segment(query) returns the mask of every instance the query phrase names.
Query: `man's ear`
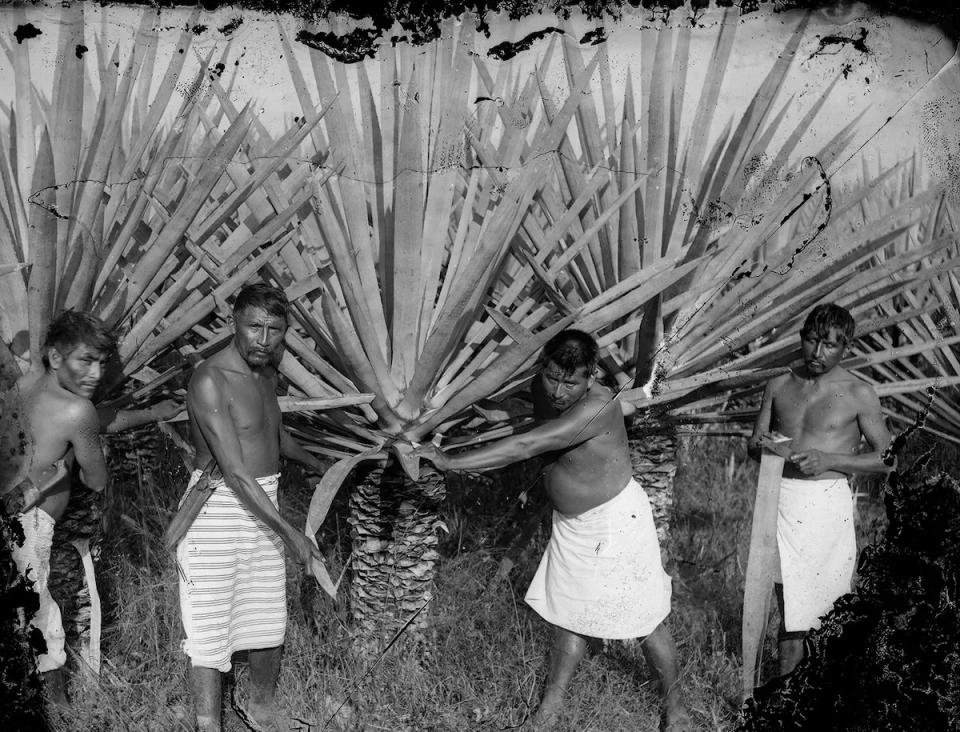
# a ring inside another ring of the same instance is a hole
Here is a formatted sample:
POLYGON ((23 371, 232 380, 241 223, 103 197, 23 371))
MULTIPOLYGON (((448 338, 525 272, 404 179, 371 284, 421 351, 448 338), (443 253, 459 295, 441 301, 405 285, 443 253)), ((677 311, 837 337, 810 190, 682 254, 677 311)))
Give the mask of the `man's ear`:
POLYGON ((56 347, 52 346, 47 349, 47 359, 52 370, 57 370, 62 364, 64 360, 64 357, 56 347))

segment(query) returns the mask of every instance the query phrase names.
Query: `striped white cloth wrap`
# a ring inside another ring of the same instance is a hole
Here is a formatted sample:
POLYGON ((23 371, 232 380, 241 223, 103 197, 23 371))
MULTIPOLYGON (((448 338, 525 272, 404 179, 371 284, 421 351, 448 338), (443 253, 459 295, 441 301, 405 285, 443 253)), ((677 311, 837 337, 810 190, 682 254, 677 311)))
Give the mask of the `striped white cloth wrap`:
POLYGON ((648 498, 640 485, 633 478, 621 492, 601 505, 577 515, 567 515, 554 511, 550 541, 524 599, 547 622, 576 633, 603 639, 629 639, 648 636, 669 615, 672 579, 663 569, 657 535, 648 498))
POLYGON ((780 487, 777 528, 778 564, 779 573, 773 580, 783 584, 784 606, 784 626, 787 631, 805 631, 820 627, 820 617, 830 611, 835 600, 842 595, 850 592, 856 557, 856 544, 852 495, 846 478, 811 480, 783 478, 780 487))
POLYGON ((30 625, 40 630, 47 647, 47 652, 37 656, 37 666, 40 673, 60 668, 66 664, 65 636, 60 609, 48 590, 51 550, 55 521, 49 514, 38 508, 34 508, 18 517, 24 532, 24 542, 22 546, 12 545, 12 554, 19 572, 34 582, 33 588, 39 597, 39 607, 30 620, 30 625))
MULTIPOLYGON (((285 572, 284 549, 281 539, 246 508, 232 490, 220 479, 212 482, 213 491, 177 549, 180 603, 185 637, 182 647, 193 665, 227 671, 231 668, 231 657, 234 651, 271 648, 283 644, 286 623, 285 572)), ((278 505, 278 474, 256 479, 274 506, 278 505)), ((198 470, 191 475, 190 485, 196 482, 202 473, 198 470)))

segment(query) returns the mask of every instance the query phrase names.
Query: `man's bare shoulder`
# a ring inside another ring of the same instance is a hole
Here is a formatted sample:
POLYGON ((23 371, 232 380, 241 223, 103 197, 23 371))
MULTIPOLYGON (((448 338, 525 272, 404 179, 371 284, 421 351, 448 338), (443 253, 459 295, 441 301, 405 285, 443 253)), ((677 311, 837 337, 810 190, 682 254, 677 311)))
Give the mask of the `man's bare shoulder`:
POLYGON ((793 371, 789 371, 772 378, 767 382, 767 388, 771 393, 775 395, 780 392, 789 387, 795 379, 795 375, 793 371))
POLYGON ((605 386, 595 383, 591 388, 577 404, 578 412, 582 414, 586 412, 593 418, 600 416, 606 417, 614 414, 618 419, 622 419, 622 411, 613 391, 605 386))
POLYGON ((99 418, 94 404, 88 399, 73 394, 64 390, 38 389, 33 391, 30 397, 31 428, 39 436, 46 431, 48 425, 54 424, 59 428, 71 429, 77 427, 86 428, 92 423, 99 424, 99 418))
POLYGON ((876 390, 874 386, 857 375, 844 370, 845 377, 843 383, 849 385, 852 394, 858 401, 865 400, 875 400, 879 399, 876 390))

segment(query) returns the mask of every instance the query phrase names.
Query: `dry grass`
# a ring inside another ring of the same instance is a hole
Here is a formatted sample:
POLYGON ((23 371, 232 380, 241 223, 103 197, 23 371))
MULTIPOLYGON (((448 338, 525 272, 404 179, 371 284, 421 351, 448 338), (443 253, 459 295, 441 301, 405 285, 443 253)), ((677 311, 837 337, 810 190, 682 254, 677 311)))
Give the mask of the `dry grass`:
MULTIPOLYGON (((430 636, 418 645, 404 638, 380 657, 357 653, 344 621, 346 614, 291 569, 288 573, 288 636, 281 676, 281 703, 293 717, 292 729, 314 730, 502 730, 521 726, 538 699, 546 668, 550 637, 547 626, 524 605, 522 596, 546 536, 540 530, 505 582, 496 580, 497 568, 517 530, 536 506, 519 512, 511 499, 521 489, 509 486, 499 491, 454 492, 445 507, 454 531, 444 544, 430 636)), ((665 564, 674 578, 674 610, 669 622, 680 649, 684 695, 700 730, 731 730, 735 726, 739 689, 740 606, 755 466, 746 459, 743 439, 688 436, 681 441, 672 534, 664 549, 665 564)), ((124 521, 108 542, 100 570, 116 608, 104 637, 104 669, 99 682, 75 673, 70 684, 75 708, 57 730, 180 730, 188 705, 185 658, 179 651, 180 630, 174 561, 148 547, 158 539, 124 521)), ((575 677, 573 693, 558 731, 656 730, 658 699, 652 678, 632 648, 620 646, 606 650, 592 648, 575 677)), ((172 504, 179 489, 175 471, 160 471, 158 488, 149 496, 128 492, 115 498, 122 513, 139 517, 135 506, 172 504)), ((342 565, 347 544, 336 521, 346 502, 338 497, 324 530, 332 561, 342 565)), ((876 538, 885 524, 878 497, 860 501, 861 541, 876 538)), ((301 517, 307 498, 290 488, 284 510, 301 517)), ((236 663, 236 683, 242 692, 247 673, 243 658, 236 663)), ((226 705, 227 730, 244 729, 226 705)))

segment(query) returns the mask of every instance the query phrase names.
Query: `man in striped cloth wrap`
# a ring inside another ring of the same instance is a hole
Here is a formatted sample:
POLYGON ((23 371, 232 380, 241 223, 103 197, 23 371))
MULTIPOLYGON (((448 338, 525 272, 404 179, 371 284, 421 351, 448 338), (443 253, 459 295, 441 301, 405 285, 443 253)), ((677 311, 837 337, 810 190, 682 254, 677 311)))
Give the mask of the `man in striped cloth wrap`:
MULTIPOLYGON (((277 495, 280 455, 293 459, 318 472, 324 466, 293 439, 282 426, 277 394, 277 365, 286 331, 289 305, 283 291, 264 284, 244 286, 236 298, 231 319, 235 334, 229 345, 195 369, 188 388, 187 404, 198 466, 215 459, 223 479, 212 482, 213 491, 177 548, 181 612, 185 634, 183 649, 191 660, 190 676, 198 729, 204 732, 221 729, 221 672, 230 670, 233 652, 247 649, 252 690, 244 713, 253 727, 267 730, 282 729, 275 699, 286 621, 284 546, 302 566, 321 558, 314 543, 280 517, 277 495)), ((191 477, 191 485, 202 477, 199 469, 191 477)))
POLYGON ((659 679, 663 703, 661 728, 670 732, 691 730, 691 721, 680 699, 676 646, 664 622, 670 611, 671 579, 664 571, 649 501, 639 484, 633 479, 622 406, 611 390, 596 381, 599 351, 595 339, 580 330, 564 330, 543 346, 540 374, 531 385, 537 422, 530 431, 491 443, 485 447, 450 455, 430 445, 418 448, 417 453, 442 470, 484 471, 542 454, 550 462, 544 471, 544 485, 554 507, 551 539, 524 600, 556 630, 548 679, 533 725, 545 729, 556 721, 570 682, 590 638, 621 639, 640 638, 644 658, 659 679))
POLYGON ((820 627, 820 618, 831 610, 836 599, 851 591, 856 555, 853 500, 846 476, 855 473, 881 474, 891 471, 881 457, 890 440, 878 397, 873 387, 839 365, 853 340, 856 322, 845 308, 829 303, 816 306, 806 319, 800 333, 802 365, 768 381, 748 449, 753 459, 759 459, 765 443, 775 444, 782 435, 793 439, 780 483, 776 529, 779 571, 774 584, 780 615, 779 642, 779 674, 790 673, 804 656, 803 639, 810 630, 820 627), (863 441, 869 449, 860 450, 863 441))

